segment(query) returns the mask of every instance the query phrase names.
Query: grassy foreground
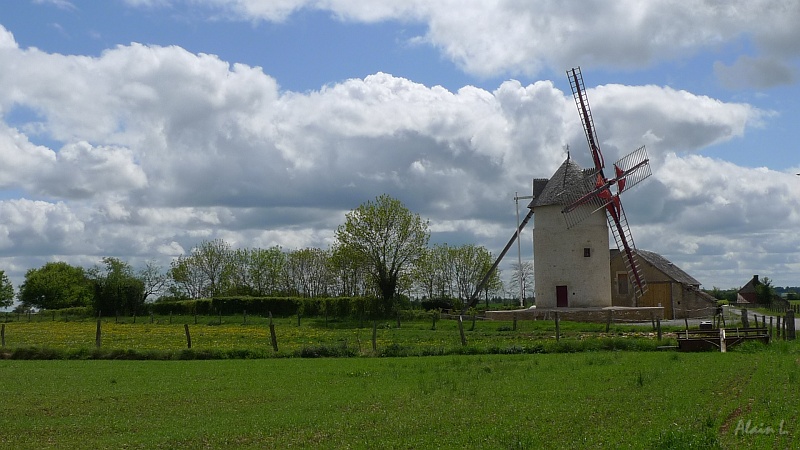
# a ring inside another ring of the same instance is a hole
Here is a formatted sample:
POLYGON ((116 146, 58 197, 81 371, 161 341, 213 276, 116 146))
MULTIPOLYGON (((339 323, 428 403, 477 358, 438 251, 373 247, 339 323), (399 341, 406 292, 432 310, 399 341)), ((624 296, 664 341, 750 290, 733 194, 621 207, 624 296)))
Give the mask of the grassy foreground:
POLYGON ((731 353, 613 352, 523 355, 459 355, 435 357, 278 359, 195 361, 34 361, 0 360, 0 375, 4 387, 0 413, 0 448, 508 448, 793 448, 800 423, 797 405, 800 401, 800 357, 796 344, 777 343, 765 350, 750 345, 731 353))

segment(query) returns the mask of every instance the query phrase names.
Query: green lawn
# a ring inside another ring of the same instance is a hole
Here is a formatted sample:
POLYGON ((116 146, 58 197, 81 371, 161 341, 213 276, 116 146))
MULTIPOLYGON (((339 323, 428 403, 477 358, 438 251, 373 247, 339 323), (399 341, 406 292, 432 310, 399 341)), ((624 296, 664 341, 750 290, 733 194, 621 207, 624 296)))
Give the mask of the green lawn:
POLYGON ((188 361, 34 361, 0 360, 4 394, 0 409, 0 448, 505 448, 792 448, 799 432, 800 352, 796 344, 778 343, 767 350, 749 346, 738 352, 686 354, 667 352, 590 352, 567 354, 507 355, 465 355, 395 358, 343 358, 188 361))

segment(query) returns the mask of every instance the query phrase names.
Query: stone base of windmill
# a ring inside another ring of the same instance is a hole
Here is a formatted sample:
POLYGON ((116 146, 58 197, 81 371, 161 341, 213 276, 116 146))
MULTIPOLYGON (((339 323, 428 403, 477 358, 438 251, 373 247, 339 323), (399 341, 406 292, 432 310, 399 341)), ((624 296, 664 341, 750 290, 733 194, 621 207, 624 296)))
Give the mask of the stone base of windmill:
POLYGON ((609 306, 607 307, 593 307, 571 308, 567 307, 551 308, 531 308, 515 310, 485 311, 486 318, 490 320, 503 320, 508 321, 515 320, 554 320, 557 312, 560 320, 580 322, 593 322, 604 323, 609 321, 609 315, 614 322, 645 322, 657 319, 664 320, 664 307, 631 307, 609 306))

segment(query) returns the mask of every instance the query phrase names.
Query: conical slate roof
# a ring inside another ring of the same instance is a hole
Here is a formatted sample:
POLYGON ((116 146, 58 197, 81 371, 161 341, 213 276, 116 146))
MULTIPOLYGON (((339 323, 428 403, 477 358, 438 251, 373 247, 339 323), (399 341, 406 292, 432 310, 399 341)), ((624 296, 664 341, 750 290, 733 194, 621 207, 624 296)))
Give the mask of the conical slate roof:
POLYGON ((558 205, 565 206, 570 203, 570 199, 574 199, 584 195, 586 191, 585 184, 585 179, 594 169, 583 169, 568 157, 564 162, 557 170, 550 179, 535 179, 533 189, 533 199, 527 207, 532 208, 539 206, 558 205))

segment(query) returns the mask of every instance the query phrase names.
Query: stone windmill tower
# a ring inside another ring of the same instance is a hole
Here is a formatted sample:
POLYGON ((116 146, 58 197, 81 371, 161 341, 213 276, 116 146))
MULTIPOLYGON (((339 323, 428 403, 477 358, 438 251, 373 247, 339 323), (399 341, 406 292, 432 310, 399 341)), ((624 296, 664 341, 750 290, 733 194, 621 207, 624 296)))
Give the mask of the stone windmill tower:
POLYGON ((593 214, 593 206, 588 204, 578 206, 579 211, 587 217, 573 227, 568 227, 562 210, 573 203, 576 194, 584 194, 584 180, 593 174, 594 170, 585 170, 568 157, 550 179, 534 179, 533 199, 529 207, 534 213, 534 268, 535 292, 537 308, 574 307, 603 307, 612 305, 608 224, 604 214, 593 214))

